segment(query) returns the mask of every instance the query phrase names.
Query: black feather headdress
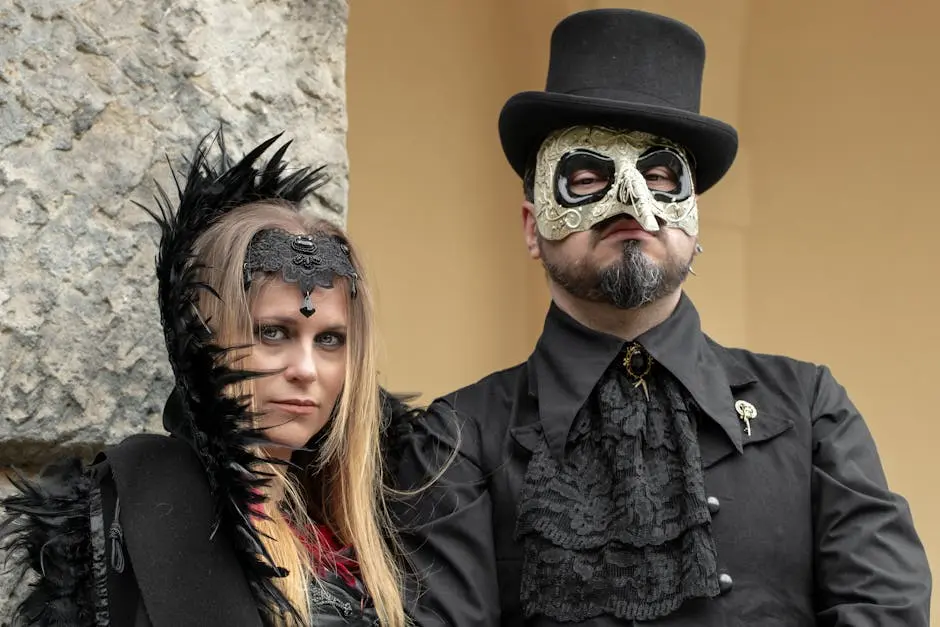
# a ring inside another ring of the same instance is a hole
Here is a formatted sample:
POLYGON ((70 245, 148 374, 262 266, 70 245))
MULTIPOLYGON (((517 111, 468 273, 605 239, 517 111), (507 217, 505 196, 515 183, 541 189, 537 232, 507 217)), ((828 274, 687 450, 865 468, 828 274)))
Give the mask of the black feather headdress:
POLYGON ((224 393, 231 385, 260 375, 224 364, 224 356, 234 348, 216 345, 195 305, 204 291, 218 297, 213 288, 200 280, 200 267, 194 257, 194 244, 203 233, 231 210, 254 201, 278 199, 297 205, 328 179, 323 167, 298 169, 288 173, 283 157, 290 142, 280 147, 266 163, 261 162, 262 155, 279 139, 279 134, 261 143, 235 164, 227 153, 221 130, 214 138, 203 138, 191 160, 184 186, 174 177, 179 201, 175 212, 165 191, 157 185, 157 212, 143 207, 158 223, 162 232, 156 263, 159 310, 170 364, 174 372, 176 408, 182 424, 176 425, 194 447, 206 472, 215 507, 213 534, 220 528, 229 533, 258 605, 269 617, 295 611, 273 583, 273 578, 286 574, 268 554, 250 517, 258 515, 270 477, 257 469, 260 463, 270 461, 259 457, 253 452, 268 441, 255 426, 247 399, 233 397, 224 393), (215 165, 210 162, 209 153, 214 143, 220 153, 215 165))

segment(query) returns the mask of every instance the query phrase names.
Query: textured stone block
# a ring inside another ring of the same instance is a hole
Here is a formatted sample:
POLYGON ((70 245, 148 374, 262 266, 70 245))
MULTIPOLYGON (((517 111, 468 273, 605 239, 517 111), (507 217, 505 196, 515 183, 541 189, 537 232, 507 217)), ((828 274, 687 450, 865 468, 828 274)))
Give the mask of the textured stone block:
POLYGON ((228 145, 238 153, 279 131, 294 142, 288 156, 298 164, 330 163, 333 179, 308 209, 344 225, 347 194, 345 86, 345 43, 348 6, 343 0, 13 0, 0 6, 0 400, 0 464, 38 464, 69 450, 86 454, 137 431, 161 430, 160 413, 171 384, 155 301, 154 262, 157 228, 132 199, 152 207, 153 179, 172 190, 167 155, 178 170, 198 140, 223 124, 228 145))

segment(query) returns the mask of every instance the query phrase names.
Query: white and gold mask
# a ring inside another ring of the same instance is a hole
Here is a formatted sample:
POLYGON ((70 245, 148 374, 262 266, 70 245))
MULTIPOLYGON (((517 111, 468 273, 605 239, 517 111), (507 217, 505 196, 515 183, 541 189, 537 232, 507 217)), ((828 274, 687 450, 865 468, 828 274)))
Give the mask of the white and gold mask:
POLYGON ((690 165, 683 149, 670 141, 642 132, 622 132, 599 127, 578 126, 555 132, 544 141, 537 157, 534 185, 534 201, 537 225, 542 236, 551 240, 560 240, 575 232, 588 230, 602 221, 621 214, 632 216, 647 231, 654 232, 660 230, 660 220, 666 228, 680 228, 692 237, 698 234, 698 215, 690 165))

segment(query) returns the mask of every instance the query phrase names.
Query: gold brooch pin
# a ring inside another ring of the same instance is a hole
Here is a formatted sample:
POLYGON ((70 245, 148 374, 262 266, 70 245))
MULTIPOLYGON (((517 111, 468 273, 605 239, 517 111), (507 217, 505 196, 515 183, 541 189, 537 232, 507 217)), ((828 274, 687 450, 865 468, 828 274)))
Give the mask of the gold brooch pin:
POLYGON ((638 344, 632 344, 627 350, 623 360, 623 364, 628 375, 635 381, 634 388, 642 387, 647 401, 649 401, 649 393, 645 378, 651 370, 652 366, 652 359, 644 349, 638 344))
POLYGON ((751 435, 751 428, 750 421, 757 417, 758 412, 754 405, 745 400, 739 400, 735 402, 735 407, 740 419, 744 422, 746 434, 750 437, 751 435))

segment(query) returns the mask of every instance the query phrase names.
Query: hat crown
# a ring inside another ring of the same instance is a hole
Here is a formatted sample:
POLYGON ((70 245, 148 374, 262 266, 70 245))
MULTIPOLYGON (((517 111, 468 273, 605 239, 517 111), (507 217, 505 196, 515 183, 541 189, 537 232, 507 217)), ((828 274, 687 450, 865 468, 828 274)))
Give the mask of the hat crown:
POLYGON ((698 33, 687 25, 667 17, 641 11, 624 9, 597 9, 572 14, 560 22, 552 32, 546 91, 584 97, 598 98, 674 108, 695 113, 699 112, 706 46, 698 33))
POLYGON ((705 44, 695 30, 674 19, 642 11, 623 9, 595 9, 572 14, 561 21, 554 29, 551 38, 548 74, 545 91, 525 91, 513 95, 505 103, 499 117, 499 134, 504 153, 515 172, 522 178, 543 140, 553 131, 574 126, 594 125, 616 129, 641 131, 666 138, 682 146, 693 160, 698 193, 703 193, 720 180, 732 165, 738 149, 737 131, 729 124, 700 114, 701 90, 705 59, 705 44))

